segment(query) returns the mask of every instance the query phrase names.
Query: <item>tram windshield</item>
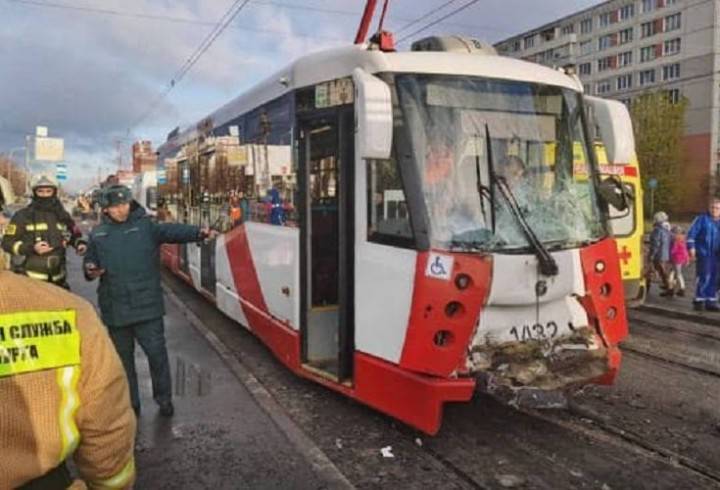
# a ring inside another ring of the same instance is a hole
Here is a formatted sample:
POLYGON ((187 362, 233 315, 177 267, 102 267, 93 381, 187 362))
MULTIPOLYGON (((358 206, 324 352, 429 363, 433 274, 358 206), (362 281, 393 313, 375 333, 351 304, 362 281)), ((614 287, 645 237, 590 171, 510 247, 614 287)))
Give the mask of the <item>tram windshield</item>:
POLYGON ((530 247, 527 232, 523 232, 523 221, 541 242, 551 249, 561 249, 597 240, 605 235, 602 214, 598 208, 581 111, 580 94, 558 87, 520 82, 459 76, 418 75, 396 75, 395 83, 405 131, 398 132, 396 151, 411 155, 417 167, 429 225, 432 246, 437 248, 475 250, 524 250, 530 247), (499 185, 505 183, 510 192, 500 192, 499 185))

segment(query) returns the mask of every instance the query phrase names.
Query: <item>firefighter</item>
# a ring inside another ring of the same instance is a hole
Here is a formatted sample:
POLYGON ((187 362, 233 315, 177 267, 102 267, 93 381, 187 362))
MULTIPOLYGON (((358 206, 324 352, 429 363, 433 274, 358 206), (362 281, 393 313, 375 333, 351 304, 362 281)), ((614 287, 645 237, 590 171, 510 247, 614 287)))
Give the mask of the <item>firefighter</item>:
POLYGON ((58 188, 54 180, 46 176, 40 176, 34 179, 32 186, 33 197, 30 204, 16 213, 6 228, 2 242, 2 248, 16 258, 24 257, 18 271, 32 278, 49 282, 67 288, 66 273, 66 246, 73 246, 79 256, 85 253, 87 247, 81 232, 58 198, 58 188))
POLYGON ((0 420, 0 442, 2 449, 0 460, 0 488, 38 489, 49 490, 83 487, 82 483, 73 480, 66 465, 67 458, 72 457, 82 479, 90 489, 131 488, 135 478, 134 447, 136 420, 131 410, 127 383, 118 357, 114 350, 107 333, 90 304, 67 291, 0 269, 0 398, 2 405, 0 420))
POLYGON ((100 203, 103 215, 101 224, 94 228, 90 235, 88 251, 84 259, 85 278, 89 280, 100 278, 98 293, 99 305, 103 321, 108 326, 110 335, 123 363, 129 383, 132 406, 136 413, 140 414, 140 400, 134 360, 135 340, 139 343, 149 360, 154 399, 159 406, 161 416, 173 416, 173 410, 170 370, 164 334, 164 308, 160 277, 159 246, 164 243, 184 243, 201 241, 216 234, 216 232, 190 225, 173 223, 156 223, 148 217, 143 207, 132 199, 130 189, 121 185, 111 185, 104 190, 100 203))

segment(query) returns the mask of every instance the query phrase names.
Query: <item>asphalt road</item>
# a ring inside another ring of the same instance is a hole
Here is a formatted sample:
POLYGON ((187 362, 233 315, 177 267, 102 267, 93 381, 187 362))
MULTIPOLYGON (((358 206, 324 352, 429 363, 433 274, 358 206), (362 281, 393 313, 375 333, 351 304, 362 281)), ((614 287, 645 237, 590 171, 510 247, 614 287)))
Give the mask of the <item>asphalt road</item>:
MULTIPOLYGON (((719 379, 668 358, 668 343, 676 342, 684 349, 688 334, 671 333, 665 345, 651 325, 631 326, 631 344, 647 353, 626 352, 622 374, 613 388, 589 387, 575 397, 571 411, 521 413, 479 394, 471 403, 447 406, 442 430, 437 437, 427 437, 392 419, 315 384, 295 377, 273 358, 269 351, 249 332, 219 312, 184 283, 167 274, 165 282, 179 298, 263 384, 287 413, 357 488, 548 488, 595 488, 603 490, 625 488, 720 488, 720 461, 715 450, 720 440, 718 406, 719 379), (391 446, 392 458, 384 457, 380 450, 391 446)), ((692 355, 712 356, 699 345, 692 345, 692 355)))

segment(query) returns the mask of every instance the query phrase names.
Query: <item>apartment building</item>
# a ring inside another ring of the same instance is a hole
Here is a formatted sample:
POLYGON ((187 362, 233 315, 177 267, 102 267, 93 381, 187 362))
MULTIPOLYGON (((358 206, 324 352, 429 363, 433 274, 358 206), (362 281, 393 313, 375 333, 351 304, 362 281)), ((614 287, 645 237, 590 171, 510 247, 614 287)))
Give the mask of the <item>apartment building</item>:
POLYGON ((691 191, 683 201, 683 211, 694 211, 706 207, 706 198, 719 190, 720 166, 720 117, 720 76, 717 71, 720 60, 720 0, 610 0, 497 43, 495 47, 501 54, 547 65, 561 67, 573 66, 582 81, 586 93, 627 102, 648 90, 664 90, 673 101, 683 96, 689 100, 684 141, 683 178, 691 191))

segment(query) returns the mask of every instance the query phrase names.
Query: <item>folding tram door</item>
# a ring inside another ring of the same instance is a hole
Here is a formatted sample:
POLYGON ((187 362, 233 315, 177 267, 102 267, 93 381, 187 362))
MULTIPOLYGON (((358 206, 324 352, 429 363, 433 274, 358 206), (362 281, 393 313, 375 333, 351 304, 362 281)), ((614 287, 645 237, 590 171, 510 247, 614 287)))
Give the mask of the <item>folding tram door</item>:
POLYGON ((305 369, 337 382, 348 382, 352 378, 354 342, 353 315, 353 246, 353 218, 354 118, 352 108, 320 110, 299 120, 297 136, 299 161, 298 175, 301 231, 301 271, 301 305, 302 361, 305 369))

